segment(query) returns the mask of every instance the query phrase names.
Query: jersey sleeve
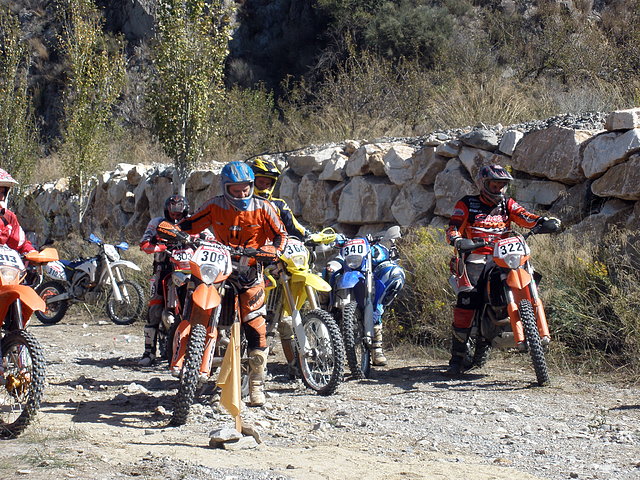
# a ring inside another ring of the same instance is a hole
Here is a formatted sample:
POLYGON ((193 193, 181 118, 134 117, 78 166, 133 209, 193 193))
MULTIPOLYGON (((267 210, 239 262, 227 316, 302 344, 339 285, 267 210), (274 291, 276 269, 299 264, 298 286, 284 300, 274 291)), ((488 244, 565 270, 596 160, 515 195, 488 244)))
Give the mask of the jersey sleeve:
POLYGON ((537 222, 541 217, 535 214, 528 211, 514 200, 509 197, 507 204, 507 209, 509 213, 509 219, 518 225, 522 227, 530 229, 534 227, 537 223, 537 222))
POLYGON ((450 218, 449 225, 445 232, 448 243, 452 245, 457 238, 463 237, 468 218, 468 206, 460 199, 455 205, 452 214, 450 218))

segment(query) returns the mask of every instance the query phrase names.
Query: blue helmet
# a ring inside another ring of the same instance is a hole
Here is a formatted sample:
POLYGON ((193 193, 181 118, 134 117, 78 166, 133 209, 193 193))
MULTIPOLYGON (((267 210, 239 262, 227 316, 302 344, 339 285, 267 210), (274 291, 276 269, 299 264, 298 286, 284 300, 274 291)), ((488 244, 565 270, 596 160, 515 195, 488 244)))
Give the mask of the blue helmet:
POLYGON ((226 199, 238 210, 247 210, 251 202, 254 191, 254 183, 255 177, 251 168, 245 163, 238 161, 234 161, 226 164, 221 171, 221 180, 223 193, 226 199), (242 184, 245 183, 251 183, 251 188, 249 196, 244 198, 232 197, 228 190, 228 187, 235 184, 242 184))
POLYGON ((391 261, 384 261, 377 266, 374 270, 374 277, 376 281, 376 290, 381 286, 380 291, 375 292, 380 295, 377 302, 385 306, 389 305, 402 289, 405 283, 405 273, 402 267, 391 261))

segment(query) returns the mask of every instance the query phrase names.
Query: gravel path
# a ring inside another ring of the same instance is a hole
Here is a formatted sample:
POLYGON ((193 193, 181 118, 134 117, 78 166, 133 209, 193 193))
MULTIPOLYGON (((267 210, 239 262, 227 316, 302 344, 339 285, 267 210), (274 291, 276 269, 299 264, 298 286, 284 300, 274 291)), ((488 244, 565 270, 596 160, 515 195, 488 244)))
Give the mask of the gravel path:
POLYGON ((553 373, 550 387, 534 387, 534 376, 524 355, 496 354, 485 368, 455 381, 440 376, 445 360, 391 351, 389 367, 375 369, 370 380, 344 382, 333 397, 319 397, 298 383, 287 381, 279 350, 271 359, 268 403, 262 408, 244 409, 243 419, 260 433, 262 442, 258 448, 231 450, 209 448, 209 431, 232 424, 231 419, 205 396, 195 407, 188 423, 180 428, 168 427, 176 383, 163 364, 145 370, 134 366, 142 347, 142 325, 120 327, 102 320, 84 318, 79 310, 60 324, 46 327, 36 323, 30 328, 47 350, 49 384, 38 420, 19 439, 4 441, 5 457, 0 463, 0 478, 27 477, 34 480, 54 478, 102 479, 164 478, 205 479, 462 479, 587 479, 630 480, 640 478, 640 388, 603 378, 579 378, 553 373))

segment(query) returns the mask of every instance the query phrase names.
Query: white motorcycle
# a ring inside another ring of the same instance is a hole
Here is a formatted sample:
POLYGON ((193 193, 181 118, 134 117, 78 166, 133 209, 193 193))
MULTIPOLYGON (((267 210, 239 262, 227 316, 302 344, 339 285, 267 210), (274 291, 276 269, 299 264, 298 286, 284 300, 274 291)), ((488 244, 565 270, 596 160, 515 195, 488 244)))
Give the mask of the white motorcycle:
POLYGON ((129 260, 121 260, 119 251, 128 250, 128 245, 125 241, 115 245, 105 243, 92 233, 88 241, 99 246, 99 253, 95 256, 72 261, 62 260, 48 263, 44 268, 45 277, 52 279, 37 286, 36 291, 46 303, 46 311, 36 313, 36 317, 44 324, 55 324, 63 318, 72 303, 85 303, 98 305, 105 301, 106 314, 115 323, 121 325, 131 324, 139 318, 144 308, 144 293, 142 287, 135 282, 124 278, 123 267, 137 271, 141 268, 129 260))

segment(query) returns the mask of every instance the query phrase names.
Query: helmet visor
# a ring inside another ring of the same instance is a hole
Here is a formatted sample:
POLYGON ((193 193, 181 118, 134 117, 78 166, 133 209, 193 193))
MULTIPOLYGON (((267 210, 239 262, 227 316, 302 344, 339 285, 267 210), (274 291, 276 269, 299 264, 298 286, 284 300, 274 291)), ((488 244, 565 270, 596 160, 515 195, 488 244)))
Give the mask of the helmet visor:
POLYGON ((179 200, 175 201, 169 202, 167 209, 169 213, 180 213, 184 212, 186 205, 185 207, 185 202, 181 200, 179 200))

